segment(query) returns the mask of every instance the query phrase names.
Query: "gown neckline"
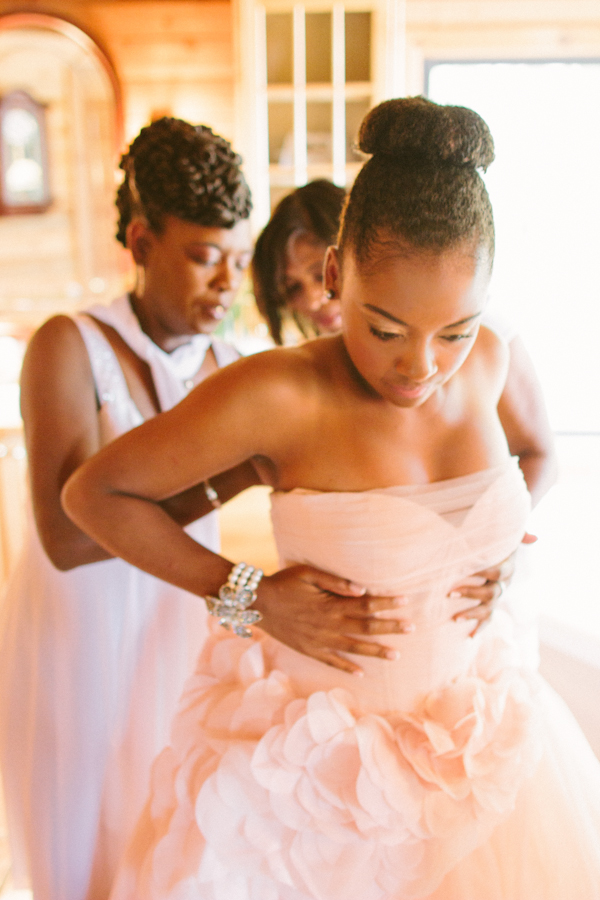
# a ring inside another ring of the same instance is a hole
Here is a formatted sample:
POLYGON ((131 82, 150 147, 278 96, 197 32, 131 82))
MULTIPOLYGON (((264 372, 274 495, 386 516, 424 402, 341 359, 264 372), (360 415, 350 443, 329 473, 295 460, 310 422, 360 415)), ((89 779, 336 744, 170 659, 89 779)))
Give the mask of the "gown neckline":
POLYGON ((499 475, 513 467, 518 467, 518 456, 509 456, 504 462, 466 474, 436 481, 411 484, 403 484, 352 491, 342 491, 334 490, 328 491, 310 488, 298 487, 287 490, 272 490, 272 497, 280 496, 281 497, 295 495, 325 497, 331 495, 357 497, 363 495, 372 495, 392 493, 397 494, 410 494, 452 487, 459 487, 472 480, 484 479, 490 477, 490 484, 495 474, 499 475))

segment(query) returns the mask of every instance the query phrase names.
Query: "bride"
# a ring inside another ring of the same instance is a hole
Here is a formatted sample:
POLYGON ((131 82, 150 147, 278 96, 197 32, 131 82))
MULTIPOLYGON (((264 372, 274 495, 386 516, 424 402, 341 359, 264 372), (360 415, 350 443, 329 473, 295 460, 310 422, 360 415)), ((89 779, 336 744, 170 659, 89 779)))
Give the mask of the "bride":
POLYGON ((600 767, 570 715, 535 672, 521 666, 510 623, 500 612, 472 639, 470 622, 454 618, 452 584, 514 551, 524 533, 530 502, 516 458, 511 458, 497 412, 508 365, 507 346, 481 323, 493 261, 494 233, 490 202, 478 171, 493 162, 493 143, 486 124, 472 111, 411 98, 387 101, 371 111, 361 125, 359 148, 371 156, 356 179, 343 216, 337 247, 327 250, 324 287, 342 303, 343 333, 240 360, 199 385, 179 406, 110 444, 72 476, 64 492, 64 506, 77 523, 114 554, 207 600, 215 625, 180 703, 169 745, 155 762, 149 801, 125 858, 113 895, 116 900, 493 900, 600 899, 600 767), (244 562, 236 565, 194 544, 157 503, 250 458, 272 488, 272 517, 283 569, 268 577, 244 562), (292 610, 301 624, 306 601, 319 592, 325 605, 336 602, 312 580, 316 567, 355 586, 353 638, 312 656, 304 655, 301 636, 289 647, 280 609, 292 610), (387 633, 392 618, 397 630, 377 644, 377 621, 387 633), (366 618, 381 603, 380 619, 366 618))

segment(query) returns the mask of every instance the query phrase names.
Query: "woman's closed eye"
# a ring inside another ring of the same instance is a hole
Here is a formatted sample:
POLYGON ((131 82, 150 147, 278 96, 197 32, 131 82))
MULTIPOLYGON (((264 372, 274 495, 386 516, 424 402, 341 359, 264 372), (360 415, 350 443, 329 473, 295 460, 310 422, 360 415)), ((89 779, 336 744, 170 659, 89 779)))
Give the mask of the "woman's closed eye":
POLYGON ((235 261, 235 266, 238 271, 243 271, 249 266, 252 256, 251 252, 247 252, 236 256, 235 261))

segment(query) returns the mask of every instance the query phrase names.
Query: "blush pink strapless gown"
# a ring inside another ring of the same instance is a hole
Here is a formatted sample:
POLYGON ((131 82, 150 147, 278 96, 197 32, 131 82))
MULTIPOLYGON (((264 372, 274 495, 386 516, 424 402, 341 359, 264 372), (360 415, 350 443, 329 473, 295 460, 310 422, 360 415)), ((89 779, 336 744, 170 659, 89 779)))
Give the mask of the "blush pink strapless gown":
POLYGON ((273 494, 272 515, 282 563, 306 562, 362 583, 374 594, 405 595, 409 602, 399 613, 415 621, 415 633, 385 638, 401 652, 397 662, 361 657, 363 680, 308 659, 257 631, 250 642, 233 636, 216 625, 184 693, 173 727, 171 743, 155 762, 150 800, 120 870, 112 900, 573 900, 600 899, 600 766, 567 710, 534 671, 522 665, 508 618, 499 611, 475 639, 469 637, 470 623, 451 619, 458 606, 447 594, 463 578, 506 557, 521 541, 530 501, 515 459, 497 468, 435 484, 351 493, 321 493, 302 490, 273 494))

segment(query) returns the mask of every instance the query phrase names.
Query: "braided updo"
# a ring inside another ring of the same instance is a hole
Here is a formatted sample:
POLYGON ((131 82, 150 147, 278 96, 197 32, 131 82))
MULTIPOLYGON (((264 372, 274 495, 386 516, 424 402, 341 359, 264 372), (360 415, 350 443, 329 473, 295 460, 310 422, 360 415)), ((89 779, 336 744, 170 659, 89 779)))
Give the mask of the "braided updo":
POLYGON ((235 153, 229 143, 206 126, 194 126, 180 119, 163 117, 142 129, 119 162, 126 175, 117 193, 116 203, 119 213, 117 238, 125 247, 127 227, 134 215, 143 215, 150 228, 158 234, 162 231, 165 215, 172 215, 189 222, 207 227, 230 228, 242 219, 248 218, 252 207, 250 191, 240 168, 242 158, 235 153))
POLYGON ((494 158, 493 140, 486 124, 476 112, 463 107, 438 105, 422 97, 411 97, 385 101, 370 111, 362 122, 358 141, 361 151, 372 155, 358 174, 343 215, 339 241, 340 249, 351 248, 359 264, 371 259, 378 245, 394 240, 419 250, 445 251, 465 242, 472 242, 487 252, 491 266, 494 253, 494 229, 491 203, 478 169, 485 171, 494 158))

